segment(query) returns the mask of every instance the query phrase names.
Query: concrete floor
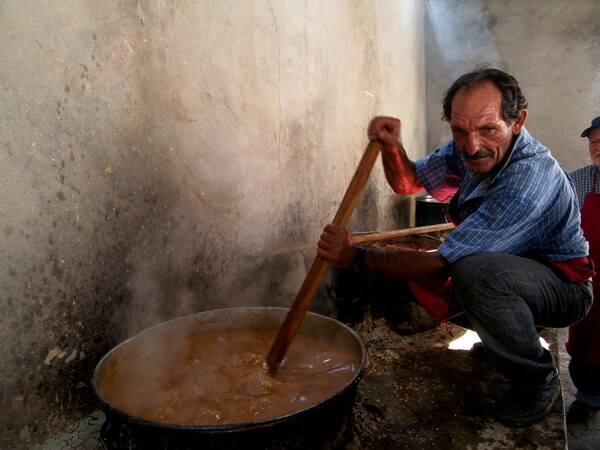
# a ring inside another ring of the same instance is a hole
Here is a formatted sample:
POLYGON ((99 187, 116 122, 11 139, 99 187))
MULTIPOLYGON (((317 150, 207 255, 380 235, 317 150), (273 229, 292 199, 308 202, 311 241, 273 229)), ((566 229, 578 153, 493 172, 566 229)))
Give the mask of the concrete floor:
MULTIPOLYGON (((574 390, 567 371, 568 357, 564 351, 564 330, 545 330, 542 335, 560 363, 564 399, 560 397, 549 416, 543 422, 524 429, 508 429, 494 420, 494 404, 506 388, 506 383, 488 362, 473 358, 466 349, 472 345, 463 329, 450 324, 443 324, 433 329, 408 336, 401 336, 390 330, 384 320, 371 321, 368 317, 356 327, 369 347, 370 358, 369 368, 359 387, 353 413, 354 423, 346 450, 369 449, 426 449, 433 448, 456 449, 561 449, 576 450, 600 448, 600 414, 587 424, 566 427, 564 419, 564 408, 573 400, 574 390)), ((103 413, 97 411, 40 448, 44 450, 74 449, 87 450, 104 449, 99 440, 99 431, 104 419, 103 413)))
MULTIPOLYGON (((597 413, 591 420, 586 423, 580 424, 567 424, 567 441, 569 450, 583 450, 600 449, 600 413, 597 413)), ((565 350, 566 334, 566 329, 561 329, 558 333, 558 338, 560 353, 560 369, 563 394, 563 401, 566 410, 575 397, 576 390, 569 376, 568 370, 568 366, 570 358, 565 350)))
MULTIPOLYGON (((556 403, 550 415, 542 422, 524 429, 508 429, 495 420, 495 405, 508 386, 506 382, 487 360, 476 359, 468 353, 473 341, 461 342, 470 335, 464 329, 451 324, 443 324, 431 330, 410 336, 399 336, 387 331, 384 321, 370 323, 367 318, 359 327, 372 356, 370 369, 360 386, 355 412, 358 417, 353 444, 350 448, 387 449, 391 448, 412 449, 442 448, 447 449, 510 449, 567 449, 567 444, 562 400, 556 403)), ((551 351, 556 350, 556 331, 545 331, 544 339, 549 342, 551 351)))
POLYGON ((372 358, 369 372, 361 384, 354 412, 359 418, 352 449, 364 448, 375 449, 394 448, 495 449, 514 448, 583 450, 588 449, 600 449, 600 414, 586 424, 565 425, 564 411, 573 400, 575 390, 567 371, 569 358, 564 349, 566 330, 544 330, 542 336, 559 362, 563 395, 556 403, 551 413, 544 421, 525 429, 508 429, 494 419, 494 404, 507 387, 506 383, 489 362, 473 358, 468 351, 477 336, 451 324, 443 324, 434 329, 410 336, 394 336, 382 320, 370 324, 366 319, 357 328, 367 342, 372 358))

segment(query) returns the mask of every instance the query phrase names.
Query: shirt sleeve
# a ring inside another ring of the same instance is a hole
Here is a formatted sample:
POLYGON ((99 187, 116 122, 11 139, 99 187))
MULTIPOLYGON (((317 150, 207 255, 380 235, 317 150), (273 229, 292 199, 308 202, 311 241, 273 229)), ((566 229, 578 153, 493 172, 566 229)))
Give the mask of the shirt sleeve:
POLYGON ((574 170, 570 175, 573 181, 576 192, 580 210, 583 208, 583 204, 585 197, 587 193, 591 192, 593 185, 593 177, 595 173, 594 165, 590 165, 574 170))
POLYGON ((419 181, 428 193, 440 202, 445 202, 451 198, 457 191, 460 187, 464 168, 461 163, 460 153, 451 140, 445 146, 437 149, 429 155, 415 162, 416 174, 419 181))

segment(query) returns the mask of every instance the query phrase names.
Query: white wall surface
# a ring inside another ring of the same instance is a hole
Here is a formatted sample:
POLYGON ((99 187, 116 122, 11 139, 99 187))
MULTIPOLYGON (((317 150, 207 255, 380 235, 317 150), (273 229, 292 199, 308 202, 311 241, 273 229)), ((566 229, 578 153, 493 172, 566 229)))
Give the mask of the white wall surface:
MULTIPOLYGON (((91 373, 100 356, 126 337, 153 324, 196 311, 238 305, 290 305, 306 273, 304 258, 298 253, 269 258, 264 252, 277 246, 316 241, 324 225, 332 220, 366 145, 366 127, 372 115, 384 113, 424 120, 424 5, 420 0, 386 1, 117 1, 37 1, 5 0, 0 3, 0 216, 2 220, 0 255, 0 375, 2 389, 0 448, 31 448, 95 407, 90 395, 91 373)), ((409 225, 407 200, 395 199, 384 181, 378 162, 350 227, 355 231, 393 229, 409 225)), ((404 135, 416 157, 425 155, 425 131, 416 128, 404 135)))

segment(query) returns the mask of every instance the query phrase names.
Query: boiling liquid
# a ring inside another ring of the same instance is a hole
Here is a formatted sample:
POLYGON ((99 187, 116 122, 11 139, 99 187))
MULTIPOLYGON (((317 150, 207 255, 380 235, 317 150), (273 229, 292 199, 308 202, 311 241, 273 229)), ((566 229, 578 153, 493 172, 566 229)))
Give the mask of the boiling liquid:
POLYGON ((102 381, 100 390, 104 399, 123 412, 156 422, 186 425, 203 426, 251 422, 282 416, 304 409, 333 395, 346 386, 360 368, 360 361, 355 354, 317 338, 299 333, 290 346, 284 363, 272 377, 264 366, 265 358, 275 338, 277 329, 250 329, 246 330, 225 330, 202 332, 188 336, 174 348, 168 346, 152 350, 140 357, 121 365, 102 381))

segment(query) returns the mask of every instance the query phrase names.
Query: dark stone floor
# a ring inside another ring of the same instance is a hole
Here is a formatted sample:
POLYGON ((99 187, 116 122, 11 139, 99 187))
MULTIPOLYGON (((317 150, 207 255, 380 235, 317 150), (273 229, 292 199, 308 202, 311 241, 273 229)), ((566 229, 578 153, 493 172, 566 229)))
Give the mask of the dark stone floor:
MULTIPOLYGON (((598 413, 586 423, 576 424, 567 424, 567 441, 569 450, 592 450, 600 449, 600 413, 598 413)), ((567 329, 560 329, 558 333, 559 361, 559 366, 561 377, 562 391, 565 410, 575 398, 576 389, 571 380, 568 371, 568 365, 570 358, 565 349, 565 344, 567 333, 567 329)))
MULTIPOLYGON (((433 448, 456 449, 474 448, 567 449, 566 435, 562 400, 557 401, 550 415, 541 423, 522 429, 510 429, 495 421, 494 410, 496 402, 508 387, 506 382, 488 361, 474 358, 467 349, 450 349, 467 330, 451 324, 445 323, 431 330, 408 336, 401 336, 389 331, 384 320, 369 324, 368 318, 356 328, 366 342, 371 358, 368 372, 359 386, 354 412, 355 420, 353 440, 347 449, 428 449, 433 448)), ((557 352, 556 330, 545 330, 542 336, 550 345, 551 351, 557 352)))

